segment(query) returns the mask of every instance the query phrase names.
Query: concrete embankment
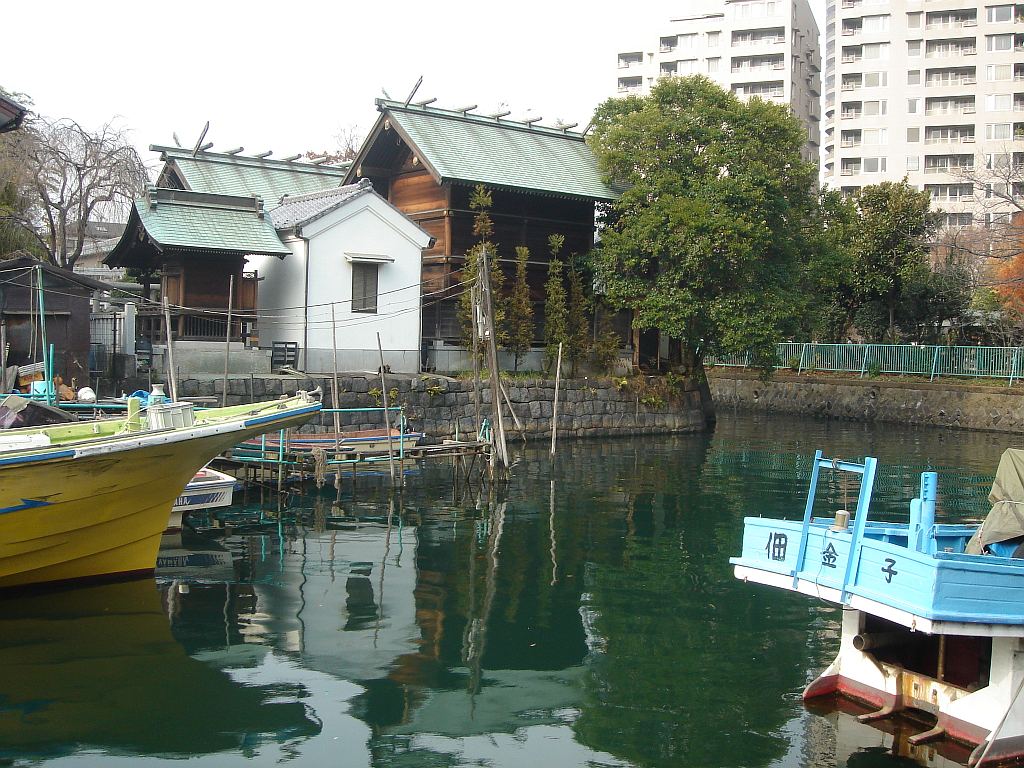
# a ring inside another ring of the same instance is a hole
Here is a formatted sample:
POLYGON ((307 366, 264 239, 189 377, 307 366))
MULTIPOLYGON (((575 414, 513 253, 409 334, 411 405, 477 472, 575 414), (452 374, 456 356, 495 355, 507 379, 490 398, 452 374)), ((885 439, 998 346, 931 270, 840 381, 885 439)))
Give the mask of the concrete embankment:
POLYGON ((887 422, 995 431, 1018 434, 1024 433, 1024 400, 1018 388, 973 385, 968 382, 894 380, 882 378, 830 378, 820 374, 802 375, 780 371, 768 382, 762 382, 754 371, 720 367, 708 370, 709 383, 716 409, 719 413, 732 409, 765 413, 787 413, 866 422, 887 422))
MULTIPOLYGON (((602 436, 704 431, 705 426, 700 393, 695 386, 683 384, 670 391, 645 385, 638 389, 636 379, 624 384, 621 380, 576 378, 560 381, 558 413, 559 436, 602 436)), ((467 437, 475 433, 476 423, 472 381, 427 375, 389 374, 386 378, 390 404, 403 406, 411 429, 435 438, 467 437)), ((550 438, 555 384, 553 379, 517 379, 503 384, 524 432, 528 438, 550 438)), ((322 388, 324 407, 333 407, 331 377, 253 375, 229 378, 227 404, 265 400, 300 389, 322 388)), ((373 408, 382 405, 381 381, 377 374, 346 374, 339 377, 338 408, 373 408)), ((208 378, 183 378, 179 383, 179 396, 206 398, 219 406, 223 389, 223 380, 208 378)), ((351 430, 383 427, 382 413, 375 412, 342 415, 342 427, 351 430)), ((490 416, 491 391, 485 380, 481 394, 483 416, 490 416)), ((518 428, 505 409, 505 425, 510 438, 518 435, 518 428)), ((328 426, 334 417, 325 414, 321 421, 328 426)), ((146 382, 137 382, 140 388, 146 388, 146 382)))

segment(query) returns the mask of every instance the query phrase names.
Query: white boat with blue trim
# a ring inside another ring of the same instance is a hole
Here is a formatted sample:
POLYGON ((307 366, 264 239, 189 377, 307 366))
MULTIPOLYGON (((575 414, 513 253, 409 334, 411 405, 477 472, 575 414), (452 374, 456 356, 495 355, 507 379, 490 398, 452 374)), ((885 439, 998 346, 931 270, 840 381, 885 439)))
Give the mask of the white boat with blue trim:
POLYGON ((970 765, 1024 761, 1024 542, 1024 451, 1010 449, 1002 457, 990 497, 994 508, 982 525, 936 524, 937 474, 922 472, 920 496, 911 502, 908 523, 893 523, 869 519, 877 460, 870 457, 859 463, 827 458, 816 452, 802 521, 745 517, 742 554, 731 559, 737 578, 809 595, 843 607, 841 644, 835 660, 804 690, 804 700, 839 694, 873 708, 859 718, 866 723, 909 711, 922 714, 929 723, 908 740, 914 745, 945 738, 973 747, 970 765), (823 515, 816 494, 821 469, 860 479, 856 510, 823 515))

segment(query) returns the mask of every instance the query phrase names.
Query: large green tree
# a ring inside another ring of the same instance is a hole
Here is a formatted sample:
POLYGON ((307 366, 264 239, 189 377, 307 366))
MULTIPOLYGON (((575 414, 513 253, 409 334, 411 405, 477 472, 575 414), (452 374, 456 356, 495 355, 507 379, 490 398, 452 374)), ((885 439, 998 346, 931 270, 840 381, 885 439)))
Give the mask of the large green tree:
POLYGON ((776 341, 794 328, 799 311, 799 269, 809 250, 806 236, 815 211, 815 167, 800 155, 807 133, 786 107, 755 98, 745 102, 700 76, 662 80, 648 96, 607 100, 596 112, 590 141, 607 180, 625 190, 607 213, 599 257, 599 279, 610 302, 633 311, 634 328, 658 330, 682 342, 684 372, 702 377, 704 355, 749 352, 766 369, 774 363, 776 341))
POLYGON ((884 310, 884 315, 876 311, 874 315, 883 317, 890 342, 895 338, 899 307, 907 300, 910 289, 928 282, 928 242, 935 229, 937 217, 930 209, 930 194, 926 191, 919 191, 905 181, 886 182, 861 188, 855 199, 858 215, 857 227, 852 237, 854 280, 862 305, 860 325, 867 325, 864 307, 876 306, 884 310))

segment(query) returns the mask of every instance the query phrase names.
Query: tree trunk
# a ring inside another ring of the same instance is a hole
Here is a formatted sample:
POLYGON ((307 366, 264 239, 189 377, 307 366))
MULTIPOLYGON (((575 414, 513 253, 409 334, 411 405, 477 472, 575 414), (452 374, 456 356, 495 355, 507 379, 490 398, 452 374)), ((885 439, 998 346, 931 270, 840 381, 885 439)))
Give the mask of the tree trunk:
POLYGON ((683 345, 682 353, 683 361, 683 366, 687 379, 696 383, 700 399, 706 428, 710 429, 717 421, 713 400, 703 363, 703 355, 698 353, 697 349, 689 345, 683 345))

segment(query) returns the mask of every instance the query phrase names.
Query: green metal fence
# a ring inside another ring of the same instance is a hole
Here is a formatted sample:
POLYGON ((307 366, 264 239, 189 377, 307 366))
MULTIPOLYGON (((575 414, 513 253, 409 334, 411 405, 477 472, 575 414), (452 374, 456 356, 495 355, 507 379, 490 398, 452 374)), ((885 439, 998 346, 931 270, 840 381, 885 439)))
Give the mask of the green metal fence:
MULTIPOLYGON (((937 346, 866 344, 831 344, 786 342, 777 345, 776 369, 788 368, 800 373, 808 371, 848 372, 860 375, 889 374, 928 376, 930 381, 940 377, 958 377, 1007 379, 1010 386, 1021 377, 1024 360, 1024 347, 937 346)), ((740 367, 749 367, 750 357, 742 356, 710 357, 707 362, 712 365, 740 367)))

